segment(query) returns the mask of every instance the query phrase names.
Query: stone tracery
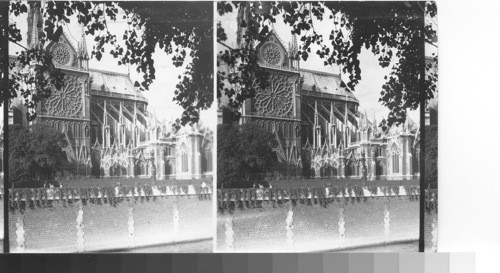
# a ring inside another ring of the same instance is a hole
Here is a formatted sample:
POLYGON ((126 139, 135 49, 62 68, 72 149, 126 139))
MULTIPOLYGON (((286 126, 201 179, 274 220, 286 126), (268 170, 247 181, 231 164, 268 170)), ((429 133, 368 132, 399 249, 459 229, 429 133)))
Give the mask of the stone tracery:
POLYGON ((261 49, 261 53, 267 63, 274 65, 278 65, 281 63, 282 57, 282 53, 278 45, 274 43, 270 42, 269 42, 265 44, 264 44, 261 49))
POLYGON ((63 87, 58 90, 54 89, 51 94, 50 98, 46 99, 43 104, 43 109, 42 114, 50 116, 73 117, 82 117, 82 97, 81 90, 82 86, 81 79, 75 76, 65 75, 65 83, 63 87))
POLYGON ((53 46, 51 50, 51 54, 56 65, 65 66, 70 64, 71 62, 72 56, 69 47, 62 43, 58 43, 53 46))
POLYGON ((293 117, 293 82, 290 78, 280 75, 272 74, 269 79, 270 85, 266 90, 262 90, 257 94, 254 105, 256 113, 261 116, 286 117, 293 117))

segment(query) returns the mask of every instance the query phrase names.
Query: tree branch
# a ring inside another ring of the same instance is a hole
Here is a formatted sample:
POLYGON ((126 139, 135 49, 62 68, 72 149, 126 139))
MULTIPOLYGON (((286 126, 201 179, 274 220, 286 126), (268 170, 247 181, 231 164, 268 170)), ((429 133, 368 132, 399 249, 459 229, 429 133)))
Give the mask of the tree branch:
POLYGON ((231 50, 235 50, 233 48, 223 42, 219 41, 217 41, 218 43, 226 47, 231 50))
POLYGON ((14 41, 9 39, 10 42, 15 44, 23 48, 23 49, 28 50, 28 48, 14 41))
POLYGON ((425 42, 430 45, 436 47, 434 48, 438 48, 439 47, 430 40, 429 39, 425 39, 425 42))

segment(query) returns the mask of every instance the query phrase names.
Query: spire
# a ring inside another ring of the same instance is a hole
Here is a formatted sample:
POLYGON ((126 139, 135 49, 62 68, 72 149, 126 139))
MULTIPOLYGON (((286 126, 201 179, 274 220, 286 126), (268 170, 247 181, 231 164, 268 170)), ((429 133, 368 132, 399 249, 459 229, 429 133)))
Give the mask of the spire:
POLYGON ((290 58, 291 67, 297 68, 298 70, 298 61, 299 61, 296 57, 298 51, 297 38, 295 33, 292 38, 292 42, 290 43, 289 44, 289 60, 290 58))
POLYGON ((246 33, 246 29, 245 25, 249 25, 248 24, 250 20, 250 3, 247 2, 239 7, 238 11, 237 20, 237 45, 239 46, 243 44, 244 42, 244 37, 246 33))
POLYGON ((82 33, 80 42, 78 42, 77 55, 79 60, 80 68, 87 70, 88 70, 89 66, 88 67, 89 55, 87 49, 86 39, 85 36, 85 32, 83 26, 82 27, 82 33))
POLYGON ((297 39, 295 34, 294 34, 290 43, 289 41, 289 55, 290 59, 295 59, 295 55, 297 52, 298 48, 297 43, 297 39))
POLYGON ((44 32, 41 31, 42 23, 42 18, 40 8, 41 10, 41 3, 39 2, 32 2, 34 3, 30 3, 30 9, 27 20, 28 20, 28 31, 27 36, 28 48, 32 48, 38 45, 40 41, 39 40, 40 34, 44 32))
POLYGON ((334 103, 330 102, 330 109, 329 116, 330 114, 328 128, 329 145, 332 145, 334 140, 333 136, 335 128, 334 124, 333 109, 333 104, 334 103))
POLYGON ((294 34, 292 40, 292 44, 294 52, 296 53, 298 50, 297 36, 298 35, 294 34))
POLYGON ((347 113, 348 115, 347 110, 347 93, 346 96, 345 107, 344 111, 345 109, 344 116, 344 122, 343 126, 344 128, 343 132, 344 144, 347 143, 347 124, 348 120, 347 113))
POLYGON ((78 51, 77 53, 80 59, 85 60, 89 60, 89 56, 88 54, 86 40, 85 36, 85 32, 82 26, 82 34, 81 39, 78 45, 78 51))
POLYGON ((365 108, 364 113, 363 120, 364 126, 368 126, 368 122, 366 109, 365 108))
POLYGON ((320 139, 319 132, 319 124, 317 106, 317 101, 315 101, 314 116, 314 130, 313 147, 314 149, 320 146, 319 139, 320 139))

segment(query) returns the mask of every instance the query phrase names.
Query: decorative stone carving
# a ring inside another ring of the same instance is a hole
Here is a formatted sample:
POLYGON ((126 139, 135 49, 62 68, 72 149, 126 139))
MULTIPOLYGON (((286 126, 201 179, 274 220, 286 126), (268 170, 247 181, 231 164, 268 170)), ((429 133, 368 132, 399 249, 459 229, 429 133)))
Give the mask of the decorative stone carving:
POLYGON ((59 90, 53 89, 50 97, 43 102, 42 107, 42 112, 44 115, 51 116, 65 117, 78 118, 82 117, 83 110, 81 89, 82 87, 82 79, 76 76, 65 75, 65 84, 59 90))
POLYGON ((268 64, 275 65, 279 66, 281 64, 283 57, 283 53, 279 46, 276 44, 272 42, 266 42, 261 48, 261 55, 263 58, 268 64))
POLYGON ((286 118, 293 117, 293 92, 294 84, 292 79, 288 77, 280 75, 272 74, 269 78, 269 87, 265 90, 260 90, 256 96, 254 106, 254 112, 260 116, 268 116, 286 118))
POLYGON ((53 63, 56 65, 61 66, 70 66, 73 59, 73 55, 70 48, 65 44, 61 43, 57 43, 51 48, 50 52, 52 56, 53 63))

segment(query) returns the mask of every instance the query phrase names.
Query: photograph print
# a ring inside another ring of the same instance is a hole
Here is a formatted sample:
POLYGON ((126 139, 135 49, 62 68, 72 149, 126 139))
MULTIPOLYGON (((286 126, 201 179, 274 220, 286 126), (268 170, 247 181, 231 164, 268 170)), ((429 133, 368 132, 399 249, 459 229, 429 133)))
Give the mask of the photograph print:
POLYGON ((329 251, 384 252, 415 252, 423 250, 420 238, 420 186, 424 170, 422 142, 423 110, 432 108, 430 100, 436 96, 436 73, 429 70, 434 62, 437 66, 436 4, 431 2, 217 2, 217 88, 218 108, 217 143, 217 219, 216 252, 296 252, 329 251))
POLYGON ((213 2, 111 2, 13 1, 2 5, 9 9, 9 34, 10 90, 2 90, 9 99, 9 116, 8 139, 9 161, 9 230, 6 238, 13 253, 36 252, 212 252, 214 228, 212 199, 215 117, 213 83, 213 2))
MULTIPOLYGON (((431 98, 425 101, 424 116, 425 140, 423 141, 425 148, 424 155, 425 155, 423 168, 425 175, 422 179, 422 186, 425 190, 424 209, 424 237, 425 251, 433 252, 437 252, 438 238, 437 234, 438 232, 438 62, 437 37, 434 31, 434 35, 430 36, 430 40, 426 44, 426 68, 425 72, 427 85, 426 90, 429 90, 431 98)), ((426 17, 426 24, 435 30, 437 27, 437 15, 432 17, 426 17)))
POLYGON ((4 94, 6 94, 2 91, 7 89, 9 81, 8 72, 9 61, 7 32, 6 29, 9 21, 7 9, 8 2, 0 4, 2 11, 0 14, 0 93, 2 96, 0 99, 0 119, 2 122, 0 125, 0 245, 0 253, 4 253, 4 242, 5 238, 4 233, 4 229, 6 224, 5 219, 6 215, 4 214, 6 201, 4 181, 5 177, 6 152, 4 138, 5 134, 4 111, 7 110, 4 106, 4 94))

